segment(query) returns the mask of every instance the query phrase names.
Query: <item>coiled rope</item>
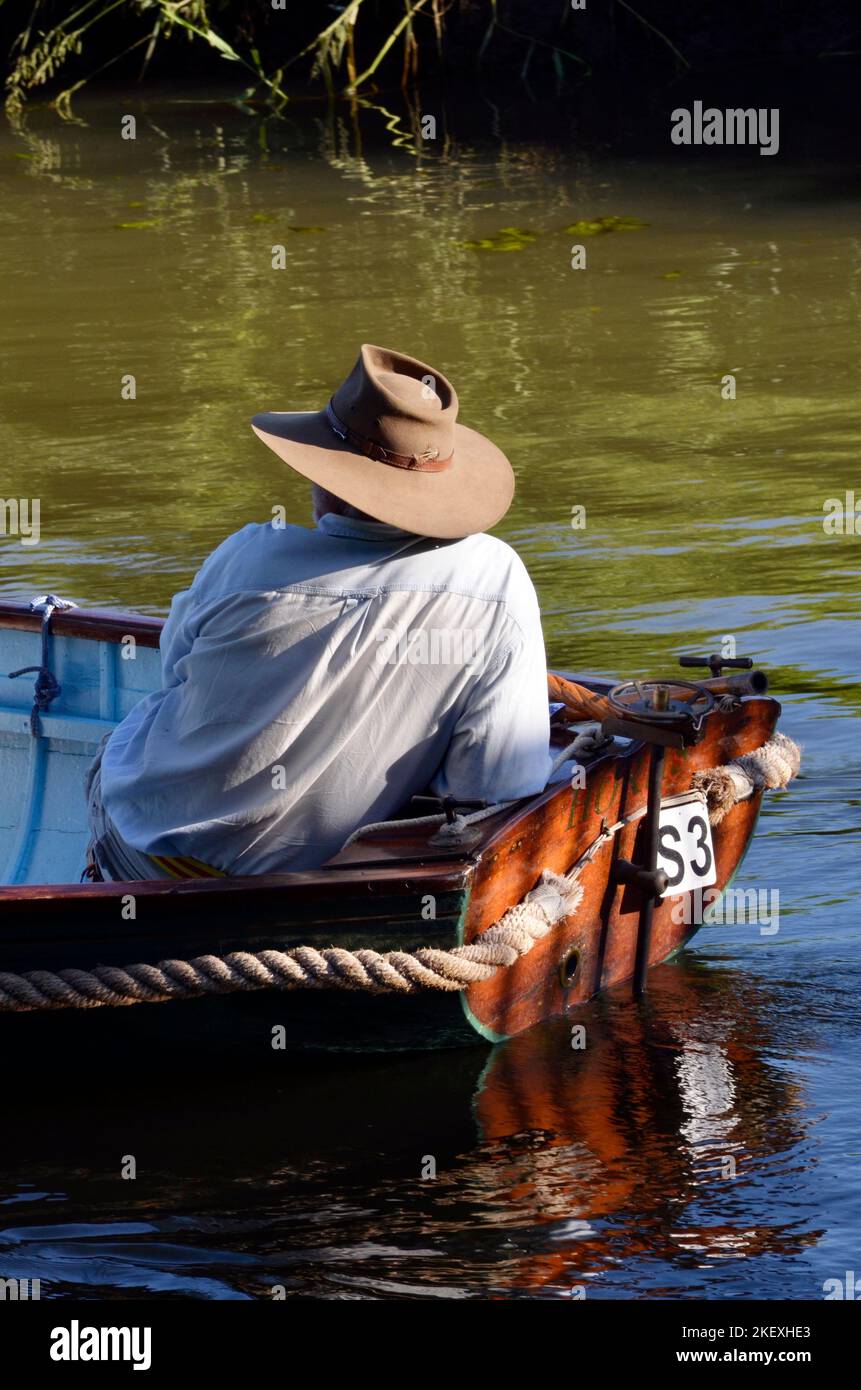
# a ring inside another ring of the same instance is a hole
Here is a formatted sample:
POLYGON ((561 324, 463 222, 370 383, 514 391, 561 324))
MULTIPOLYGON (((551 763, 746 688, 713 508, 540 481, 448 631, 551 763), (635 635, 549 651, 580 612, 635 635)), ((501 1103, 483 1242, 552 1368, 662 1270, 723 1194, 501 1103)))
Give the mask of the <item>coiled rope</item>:
MULTIPOLYGON (((642 807, 602 831, 564 876, 544 869, 536 887, 470 944, 449 949, 421 948, 413 952, 297 947, 285 951, 233 952, 223 956, 206 955, 187 960, 163 960, 156 965, 98 966, 91 970, 0 972, 0 1012, 117 1007, 239 992, 310 989, 410 995, 427 990, 456 992, 491 977, 528 953, 563 917, 574 914, 584 894, 578 879, 584 867, 623 827, 646 814, 642 807)), ((694 786, 708 803, 711 822, 718 823, 732 805, 764 787, 784 786, 798 770, 801 750, 783 734, 777 734, 763 747, 723 767, 694 774, 694 786)), ((498 805, 461 818, 445 829, 456 836, 476 820, 503 809, 498 805)), ((563 752, 569 758, 578 740, 563 752)))

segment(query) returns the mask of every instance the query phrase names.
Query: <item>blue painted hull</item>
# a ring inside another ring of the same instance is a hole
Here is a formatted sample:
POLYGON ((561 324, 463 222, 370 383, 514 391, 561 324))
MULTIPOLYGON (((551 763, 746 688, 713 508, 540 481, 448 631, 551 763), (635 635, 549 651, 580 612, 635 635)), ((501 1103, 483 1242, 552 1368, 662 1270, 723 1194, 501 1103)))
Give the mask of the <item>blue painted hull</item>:
POLYGON ((0 881, 6 884, 77 883, 85 865, 87 834, 83 786, 85 774, 101 741, 142 697, 159 687, 160 661, 157 649, 64 636, 51 639, 51 665, 62 691, 40 720, 42 738, 33 738, 30 726, 34 677, 28 674, 11 680, 8 673, 40 662, 40 643, 38 633, 0 629, 0 881), (123 659, 123 650, 135 650, 134 659, 123 659))

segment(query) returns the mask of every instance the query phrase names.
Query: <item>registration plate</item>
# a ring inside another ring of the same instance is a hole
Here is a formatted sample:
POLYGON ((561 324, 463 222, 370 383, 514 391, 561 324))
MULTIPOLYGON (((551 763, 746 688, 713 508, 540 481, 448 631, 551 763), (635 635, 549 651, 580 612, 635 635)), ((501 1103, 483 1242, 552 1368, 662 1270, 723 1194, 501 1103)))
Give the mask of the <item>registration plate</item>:
POLYGON ((699 793, 688 793, 662 801, 659 823, 658 867, 664 870, 669 881, 665 896, 676 895, 715 884, 717 877, 711 829, 705 799, 699 793))

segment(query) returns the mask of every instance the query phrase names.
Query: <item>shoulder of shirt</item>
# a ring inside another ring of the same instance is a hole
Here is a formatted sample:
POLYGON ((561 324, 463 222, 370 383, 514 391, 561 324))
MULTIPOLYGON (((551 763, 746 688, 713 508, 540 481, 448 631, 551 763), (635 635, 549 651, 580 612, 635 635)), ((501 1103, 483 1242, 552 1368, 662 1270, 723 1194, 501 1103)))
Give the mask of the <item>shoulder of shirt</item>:
POLYGON ((515 549, 504 541, 486 533, 479 533, 465 539, 460 545, 464 546, 464 558, 468 557, 470 574, 482 573, 484 593, 494 595, 504 606, 521 639, 535 633, 536 626, 540 631, 540 616, 537 594, 525 564, 515 549))
POLYGON ((466 538, 458 544, 463 545, 465 556, 469 556, 471 563, 480 565, 490 583, 490 587, 497 587, 501 598, 507 598, 514 593, 534 596, 534 589, 527 568, 514 547, 496 537, 483 532, 466 538))
POLYGON ((484 557, 492 557, 499 566, 525 575, 526 571, 522 561, 516 550, 506 542, 491 534, 482 532, 471 535, 458 544, 470 547, 474 552, 479 553, 484 557))
POLYGON ((205 564, 217 557, 222 560, 240 552, 247 547, 259 552, 261 546, 267 543, 276 544, 282 548, 286 538, 295 545, 317 536, 316 529, 289 524, 275 525, 271 522, 250 522, 224 539, 209 555, 205 564))
MULTIPOLYGON (((518 628, 526 632, 538 619, 538 605, 535 590, 526 567, 514 548, 500 539, 487 533, 475 533, 449 545, 444 544, 435 552, 441 564, 436 567, 436 582, 453 591, 471 592, 487 601, 501 603, 518 628), (451 568, 444 562, 450 556, 451 568)), ((262 546, 272 545, 283 551, 285 546, 295 552, 329 540, 316 528, 286 524, 276 526, 268 522, 249 523, 225 539, 210 555, 204 567, 218 558, 210 573, 220 589, 227 575, 223 565, 232 561, 242 564, 241 554, 246 548, 260 556, 262 546)), ((245 584, 238 584, 237 589, 245 589, 245 584)))
POLYGON ((313 528, 300 526, 287 523, 276 525, 271 521, 264 522, 250 522, 222 542, 222 546, 239 546, 243 543, 268 539, 282 539, 289 535, 294 539, 315 535, 317 531, 313 528))
MULTIPOLYGON (((533 592, 531 579, 523 562, 515 550, 501 539, 486 533, 476 533, 453 543, 459 565, 463 567, 465 576, 472 578, 480 565, 486 581, 485 589, 498 592, 500 598, 505 598, 511 590, 521 589, 526 592, 533 592)), ((287 524, 276 526, 269 522, 257 523, 251 522, 225 539, 212 553, 216 554, 267 541, 283 546, 286 542, 295 545, 312 545, 328 537, 316 528, 287 524)))
MULTIPOLYGON (((248 551, 255 555, 261 555, 261 547, 270 538, 282 537, 286 531, 295 532, 296 538, 313 533, 304 528, 293 526, 276 527, 270 522, 259 523, 251 522, 225 538, 205 558, 194 581, 194 591, 201 597, 214 589, 223 595, 232 591, 229 582, 225 586, 225 579, 234 573, 233 565, 245 566, 244 552, 248 551)), ((244 583, 236 583, 237 590, 244 589, 244 583)))

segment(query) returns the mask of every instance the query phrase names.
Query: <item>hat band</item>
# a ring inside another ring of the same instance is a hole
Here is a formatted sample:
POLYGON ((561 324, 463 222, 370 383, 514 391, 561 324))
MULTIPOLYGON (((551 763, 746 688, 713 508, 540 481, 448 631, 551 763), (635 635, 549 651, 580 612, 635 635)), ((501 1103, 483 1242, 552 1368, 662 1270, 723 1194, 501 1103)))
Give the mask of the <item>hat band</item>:
POLYGON ((376 441, 357 433, 339 419, 330 400, 326 408, 326 419, 335 434, 365 456, 388 465, 412 471, 439 472, 449 467, 454 457, 453 452, 445 458, 439 458, 439 450, 426 450, 420 455, 402 455, 386 449, 376 441))

